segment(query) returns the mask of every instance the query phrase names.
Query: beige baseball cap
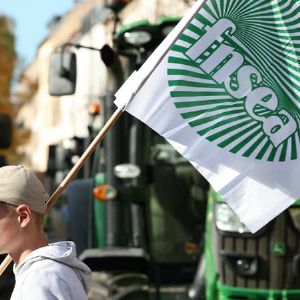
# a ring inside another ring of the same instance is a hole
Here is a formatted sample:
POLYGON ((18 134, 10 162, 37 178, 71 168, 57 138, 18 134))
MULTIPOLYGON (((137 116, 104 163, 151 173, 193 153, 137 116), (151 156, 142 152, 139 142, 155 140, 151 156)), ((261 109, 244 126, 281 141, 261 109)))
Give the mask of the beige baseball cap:
POLYGON ((42 184, 39 180, 34 173, 26 169, 22 166, 6 166, 0 168, 0 201, 8 204, 17 205, 24 204, 28 205, 31 209, 41 214, 43 214, 46 210, 46 202, 48 201, 49 197, 42 184))

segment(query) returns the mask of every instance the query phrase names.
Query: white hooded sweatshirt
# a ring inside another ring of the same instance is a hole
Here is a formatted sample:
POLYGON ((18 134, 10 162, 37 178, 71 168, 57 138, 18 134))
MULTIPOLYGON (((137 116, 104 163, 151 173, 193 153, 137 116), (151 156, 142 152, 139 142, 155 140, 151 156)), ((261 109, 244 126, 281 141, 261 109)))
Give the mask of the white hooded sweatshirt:
POLYGON ((14 267, 14 271, 16 279, 15 287, 10 300, 31 300, 35 299, 40 300, 86 300, 90 282, 91 272, 89 268, 84 263, 77 259, 75 245, 72 241, 54 243, 38 249, 29 254, 20 264, 14 267))

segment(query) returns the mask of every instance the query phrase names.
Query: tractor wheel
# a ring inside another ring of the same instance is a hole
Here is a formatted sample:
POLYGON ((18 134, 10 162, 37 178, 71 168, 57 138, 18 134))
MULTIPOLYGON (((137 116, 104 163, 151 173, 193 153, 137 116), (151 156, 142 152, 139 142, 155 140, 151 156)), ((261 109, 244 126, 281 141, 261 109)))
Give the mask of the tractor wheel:
POLYGON ((148 278, 145 274, 137 273, 119 273, 97 272, 92 272, 92 282, 90 291, 89 296, 89 300, 149 300, 148 291, 148 278))

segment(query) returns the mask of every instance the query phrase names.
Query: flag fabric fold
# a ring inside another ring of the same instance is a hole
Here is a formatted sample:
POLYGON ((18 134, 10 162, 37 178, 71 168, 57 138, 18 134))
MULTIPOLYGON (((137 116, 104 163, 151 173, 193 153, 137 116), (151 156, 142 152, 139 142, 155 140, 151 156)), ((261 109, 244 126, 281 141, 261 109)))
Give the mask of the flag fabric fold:
POLYGON ((299 67, 300 24, 298 17, 300 10, 297 1, 218 0, 198 1, 140 69, 132 74, 116 94, 116 105, 125 108, 128 112, 142 121, 168 140, 179 153, 189 160, 239 216, 241 220, 251 231, 255 232, 288 207, 300 196, 300 186, 297 181, 300 176, 299 159, 299 89, 300 84, 299 67))

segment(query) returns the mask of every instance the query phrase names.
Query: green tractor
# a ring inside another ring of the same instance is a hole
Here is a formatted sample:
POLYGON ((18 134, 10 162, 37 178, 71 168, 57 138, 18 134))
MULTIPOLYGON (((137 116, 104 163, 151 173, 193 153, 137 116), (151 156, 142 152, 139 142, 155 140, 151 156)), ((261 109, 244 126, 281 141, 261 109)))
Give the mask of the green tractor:
MULTIPOLYGON (((202 176, 168 144, 160 137, 140 122, 125 113, 110 131, 102 144, 97 148, 92 161, 70 186, 67 190, 68 208, 72 220, 77 220, 70 223, 70 236, 76 243, 82 260, 93 269, 93 283, 90 298, 95 299, 127 299, 230 300, 283 300, 300 299, 300 283, 299 202, 280 215, 255 234, 251 234, 225 202, 214 192, 210 192, 207 198, 209 185, 202 176)), ((111 116, 115 109, 113 104, 114 94, 130 73, 145 61, 178 20, 172 18, 163 18, 156 24, 151 24, 145 20, 121 27, 114 37, 114 50, 104 46, 99 52, 108 69, 110 88, 101 102, 105 121, 111 116)), ((61 89, 69 89, 57 94, 74 93, 76 76, 69 76, 67 84, 60 85, 61 89)), ((75 56, 69 53, 60 54, 70 58, 63 60, 69 75, 73 73, 75 56)), ((96 134, 91 126, 90 131, 91 137, 96 134)))
POLYGON ((248 230, 233 211, 221 198, 216 192, 212 191, 209 196, 205 237, 205 249, 195 281, 190 291, 197 296, 193 299, 224 300, 236 299, 243 300, 293 300, 300 299, 300 242, 299 236, 300 224, 300 216, 299 201, 253 235, 248 230))
MULTIPOLYGON (((158 299, 163 300, 172 299, 189 300, 188 289, 193 280, 203 248, 203 237, 207 200, 208 182, 162 138, 139 121, 124 113, 104 139, 104 143, 98 146, 91 161, 69 186, 66 191, 69 218, 73 221, 69 225, 70 238, 76 242, 80 258, 93 270, 93 279, 90 298, 95 300, 108 299, 140 299, 158 299)), ((179 18, 164 18, 154 25, 145 20, 121 27, 114 37, 114 50, 105 45, 100 51, 102 59, 107 67, 109 79, 109 88, 101 102, 104 120, 108 119, 115 110, 113 93, 119 88, 126 78, 134 69, 139 68, 177 22, 179 18)), ((76 57, 72 53, 63 52, 55 53, 50 66, 50 86, 51 94, 58 95, 72 94, 75 89, 76 57), (62 63, 65 72, 60 72, 62 63)), ((72 161, 70 152, 62 153, 57 147, 53 155, 49 174, 54 174, 57 169, 63 170, 67 166, 66 161, 72 161), (52 163, 59 159, 63 165, 52 163)), ((96 134, 95 130, 91 127, 89 141, 96 134)))

